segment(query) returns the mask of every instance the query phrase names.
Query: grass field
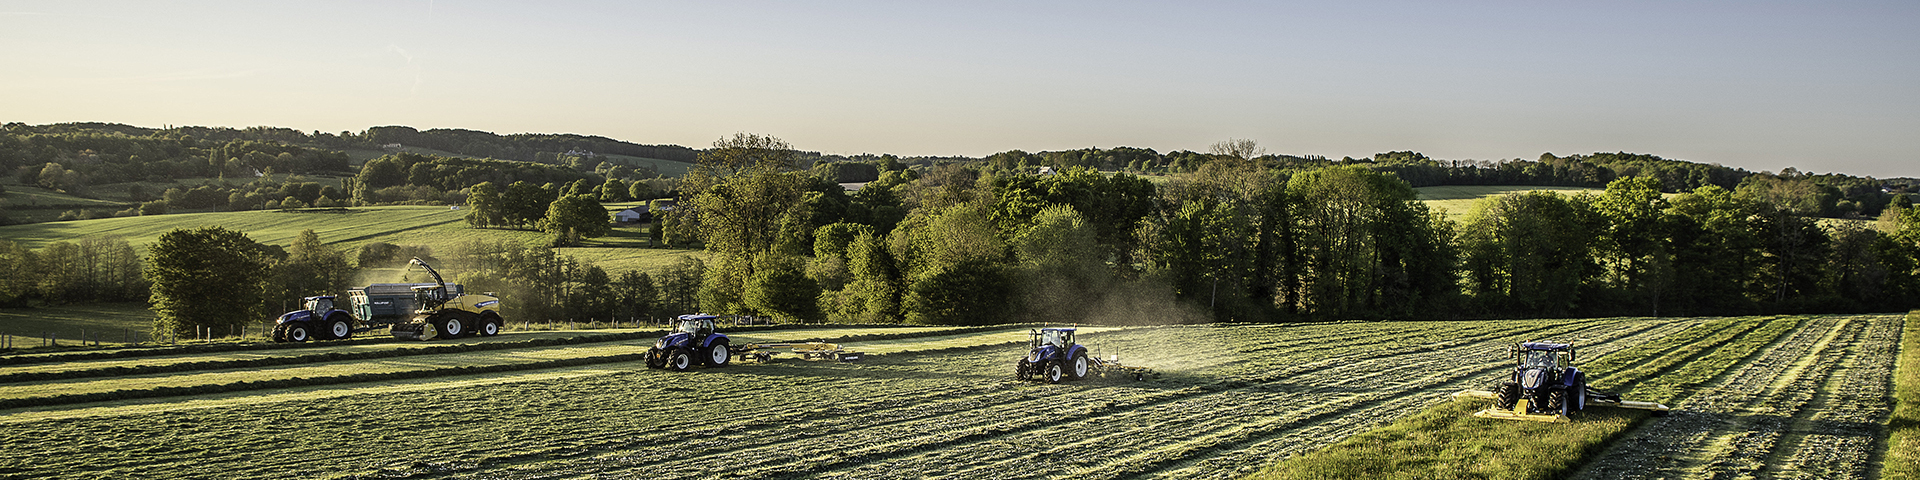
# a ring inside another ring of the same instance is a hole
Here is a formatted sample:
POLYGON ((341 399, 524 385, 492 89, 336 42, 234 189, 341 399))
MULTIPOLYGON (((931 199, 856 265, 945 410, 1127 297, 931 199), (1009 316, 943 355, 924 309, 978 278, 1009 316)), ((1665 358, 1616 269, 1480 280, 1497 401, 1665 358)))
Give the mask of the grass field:
POLYGON ((148 340, 148 335, 154 316, 145 303, 113 303, 30 308, 0 308, 0 335, 17 337, 11 340, 15 348, 40 346, 44 338, 50 338, 64 345, 77 344, 82 337, 105 343, 143 342, 148 340))
MULTIPOLYGON (((223 369, 218 361, 162 374, 0 384, 0 396, 170 386, 219 386, 219 391, 49 405, 0 411, 1 473, 36 478, 126 477, 168 472, 218 478, 433 476, 439 478, 674 478, 831 476, 855 478, 1233 478, 1279 459, 1308 452, 1444 401, 1444 393, 1482 383, 1505 366, 1502 344, 1532 338, 1581 338, 1584 354, 1603 358, 1691 331, 1710 319, 1578 319, 1548 320, 1185 326, 1086 331, 1080 339, 1097 353, 1160 370, 1155 380, 1091 379, 1054 385, 1015 381, 1011 365, 1024 351, 1024 326, 950 333, 924 327, 880 329, 896 337, 844 342, 871 354, 862 363, 806 362, 783 356, 773 364, 704 368, 682 373, 651 370, 616 353, 646 348, 648 339, 383 358, 365 361, 329 361, 327 355, 384 348, 387 343, 307 346, 270 355, 299 355, 314 363, 255 369, 223 369), (352 381, 354 374, 406 371, 410 377, 352 381), (317 439, 352 448, 281 449, 317 439), (547 367, 547 360, 570 356, 590 363, 547 367), (287 385, 297 377, 325 385, 287 385), (469 367, 506 367, 478 375, 469 367)), ((847 337, 874 328, 832 327, 740 332, 740 341, 847 337)), ((127 363, 126 358, 0 368, 94 370, 127 363)), ((231 352, 153 357, 168 362, 246 358, 231 352)))
MULTIPOLYGON (((387 206, 379 207, 355 207, 344 210, 260 211, 183 214, 0 226, 0 238, 38 249, 57 241, 70 241, 90 235, 118 235, 140 249, 171 229, 216 225, 243 232, 262 244, 289 245, 301 230, 312 229, 326 242, 350 250, 371 242, 430 246, 437 252, 451 252, 457 245, 474 240, 502 240, 529 245, 545 245, 548 235, 535 231, 469 228, 464 220, 465 211, 432 206, 387 206)), ((643 248, 651 245, 644 226, 617 227, 612 236, 589 240, 584 247, 561 248, 559 252, 603 267, 613 274, 635 269, 654 272, 684 256, 705 257, 702 251, 643 248)))
POLYGON ((1462 221, 1480 199, 1485 197, 1535 191, 1552 191, 1567 195, 1585 192, 1597 194, 1604 190, 1600 189, 1577 187, 1535 186, 1504 186, 1482 185, 1480 186, 1436 186, 1416 188, 1417 198, 1436 211, 1444 210, 1448 218, 1457 222, 1462 221))

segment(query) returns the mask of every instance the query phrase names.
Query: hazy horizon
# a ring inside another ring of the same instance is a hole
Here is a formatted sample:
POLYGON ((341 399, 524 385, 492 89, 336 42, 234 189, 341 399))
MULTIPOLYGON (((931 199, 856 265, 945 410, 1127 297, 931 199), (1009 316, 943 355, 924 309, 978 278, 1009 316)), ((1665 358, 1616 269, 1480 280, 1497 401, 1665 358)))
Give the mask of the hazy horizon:
POLYGON ((1920 31, 1910 28, 1920 4, 1894 2, 1537 4, 1477 2, 1181 3, 921 3, 589 2, 531 5, 486 2, 324 3, 190 2, 0 2, 2 122, 105 122, 138 125, 271 126, 338 133, 382 125, 604 136, 643 144, 676 144, 699 148, 736 131, 768 134, 820 153, 977 157, 1012 149, 1035 151, 1118 146, 1199 151, 1224 138, 1252 138, 1273 153, 1362 157, 1385 151, 1415 150, 1440 159, 1493 160, 1622 151, 1763 171, 1797 170, 1891 177, 1920 177, 1914 152, 1920 151, 1920 31))

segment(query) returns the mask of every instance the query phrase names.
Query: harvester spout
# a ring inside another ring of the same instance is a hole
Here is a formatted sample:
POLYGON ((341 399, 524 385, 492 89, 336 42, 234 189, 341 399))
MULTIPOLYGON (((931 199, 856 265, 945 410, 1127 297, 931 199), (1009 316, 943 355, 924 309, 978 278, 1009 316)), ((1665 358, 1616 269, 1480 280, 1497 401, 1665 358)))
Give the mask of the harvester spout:
POLYGON ((445 292, 447 288, 445 282, 435 269, 425 262, 416 257, 410 260, 409 264, 412 266, 419 266, 426 270, 434 279, 440 290, 440 291, 445 292))

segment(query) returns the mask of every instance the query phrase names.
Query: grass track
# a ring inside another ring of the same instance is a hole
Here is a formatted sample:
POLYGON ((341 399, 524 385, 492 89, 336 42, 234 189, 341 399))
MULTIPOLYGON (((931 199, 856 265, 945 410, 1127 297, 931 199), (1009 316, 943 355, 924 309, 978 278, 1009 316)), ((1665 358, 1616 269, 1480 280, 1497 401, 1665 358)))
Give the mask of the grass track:
POLYGON ((1887 479, 1920 479, 1920 310, 1905 315, 1903 332, 1898 350, 1898 364, 1894 379, 1894 406, 1889 423, 1889 440, 1885 448, 1885 454, 1880 475, 1887 479))

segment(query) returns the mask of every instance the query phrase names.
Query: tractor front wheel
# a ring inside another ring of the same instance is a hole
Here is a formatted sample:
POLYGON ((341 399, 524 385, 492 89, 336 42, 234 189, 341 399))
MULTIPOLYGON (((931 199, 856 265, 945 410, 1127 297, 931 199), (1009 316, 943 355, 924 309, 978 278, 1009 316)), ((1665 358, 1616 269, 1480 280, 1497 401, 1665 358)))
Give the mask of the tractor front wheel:
POLYGON ((693 358, 690 352, 683 348, 674 348, 669 350, 666 356, 665 367, 670 370, 678 372, 688 370, 693 364, 693 358))
POLYGON ((1063 366, 1058 361, 1048 361, 1043 364, 1043 372, 1045 380, 1049 383, 1057 384, 1062 380, 1065 375, 1063 366))
POLYGON ((651 369, 662 369, 666 364, 665 353, 654 347, 650 347, 645 357, 646 366, 651 369))
POLYGON ((351 337, 352 333, 352 327, 350 322, 344 319, 336 317, 332 321, 328 322, 328 332, 331 339, 347 339, 351 337))
POLYGON ((288 342, 286 336, 288 324, 283 323, 277 324, 271 333, 271 340, 275 342, 288 342))
POLYGON ((1516 383, 1508 382, 1502 385, 1496 395, 1495 404, 1496 408, 1503 410, 1508 410, 1512 409, 1520 398, 1520 391, 1519 387, 1516 383))
POLYGON ((1549 393, 1544 411, 1565 415, 1568 411, 1569 403, 1566 390, 1554 390, 1549 393))
POLYGON ((311 331, 305 322, 293 322, 287 329, 285 337, 288 341, 295 342, 305 342, 312 339, 311 331))

